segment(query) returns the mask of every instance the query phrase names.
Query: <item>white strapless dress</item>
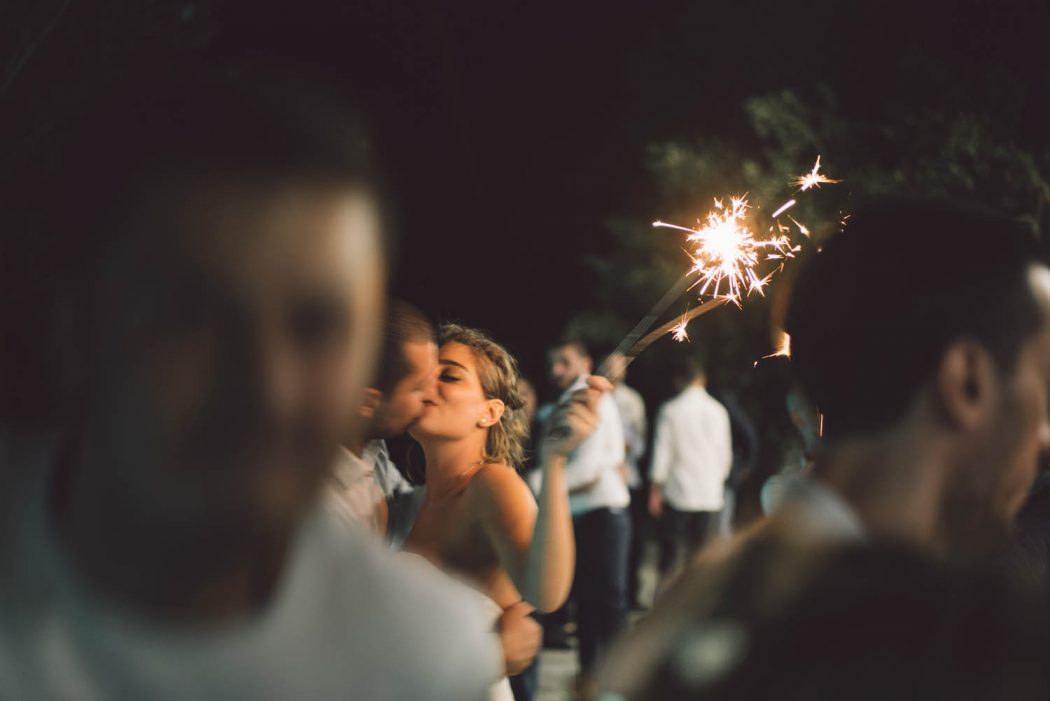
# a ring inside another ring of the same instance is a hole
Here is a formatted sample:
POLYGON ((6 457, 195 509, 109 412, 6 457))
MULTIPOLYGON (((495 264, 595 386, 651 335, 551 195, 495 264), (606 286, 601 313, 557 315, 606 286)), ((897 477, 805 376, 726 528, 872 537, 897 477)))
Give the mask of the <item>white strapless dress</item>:
MULTIPOLYGON (((489 696, 490 701, 515 701, 508 677, 503 677, 492 686, 489 696)), ((493 631, 498 620, 503 613, 502 608, 491 599, 478 591, 479 603, 491 617, 493 624, 493 631)), ((498 637, 497 644, 499 644, 498 637)))

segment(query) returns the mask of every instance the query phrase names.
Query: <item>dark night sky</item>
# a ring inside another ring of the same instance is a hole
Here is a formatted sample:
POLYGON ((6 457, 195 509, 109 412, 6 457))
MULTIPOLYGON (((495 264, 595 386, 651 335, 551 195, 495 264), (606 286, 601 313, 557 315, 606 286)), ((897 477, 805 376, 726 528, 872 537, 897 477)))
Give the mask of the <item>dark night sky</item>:
MULTIPOLYGON (((662 139, 709 135, 735 137, 747 131, 740 103, 750 94, 827 83, 853 112, 893 109, 893 104, 943 100, 979 72, 991 87, 983 99, 996 103, 996 78, 1024 85, 1029 103, 1016 127, 1019 139, 1043 140, 1047 114, 1043 99, 1050 84, 1045 33, 1050 21, 1047 3, 1030 0, 933 0, 926 2, 690 2, 578 3, 560 2, 315 0, 291 3, 184 3, 213 30, 199 49, 213 55, 250 53, 293 57, 319 63, 339 77, 367 108, 392 177, 398 203, 400 247, 392 291, 438 318, 454 318, 490 329, 535 370, 544 346, 572 314, 601 301, 589 299, 583 256, 603 254, 606 218, 617 215, 653 219, 651 189, 644 163, 645 144, 662 139)), ((74 5, 21 80, 29 94, 55 88, 49 75, 75 72, 94 44, 80 29, 98 21, 87 14, 101 10, 74 5)), ((98 3, 114 11, 122 2, 98 3)))
MULTIPOLYGON (((605 218, 622 213, 653 219, 643 160, 645 145, 657 139, 706 134, 733 136, 743 129, 742 99, 764 91, 826 83, 856 111, 885 109, 886 99, 915 103, 944 98, 944 84, 965 85, 971 73, 1001 70, 1005 78, 1032 82, 1033 97, 1046 91, 1046 3, 986 2, 861 3, 845 2, 778 3, 747 1, 738 2, 570 3, 478 2, 341 3, 316 10, 239 14, 227 31, 249 45, 283 46, 340 70, 368 101, 400 195, 402 246, 393 291, 441 318, 451 317, 490 328, 535 367, 538 353, 572 313, 601 301, 586 298, 585 255, 602 255, 605 218), (934 67, 918 74, 911 69, 916 56, 934 67)), ((1031 123, 1020 126, 1042 136, 1044 109, 1033 106, 1031 123)))

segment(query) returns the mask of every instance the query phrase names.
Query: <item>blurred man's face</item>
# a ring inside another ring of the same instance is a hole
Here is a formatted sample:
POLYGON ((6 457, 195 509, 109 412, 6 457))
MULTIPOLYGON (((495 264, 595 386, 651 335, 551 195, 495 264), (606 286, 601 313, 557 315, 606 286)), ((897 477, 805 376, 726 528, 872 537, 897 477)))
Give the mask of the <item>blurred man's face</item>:
POLYGON ((520 378, 518 384, 518 390, 524 402, 523 410, 527 420, 530 425, 534 420, 538 404, 538 400, 536 392, 532 384, 523 378, 520 378))
POLYGON ((589 374, 591 370, 591 362, 590 358, 580 353, 576 346, 568 345, 551 350, 548 356, 550 377, 555 386, 560 390, 567 390, 579 377, 589 374))
MULTIPOLYGON (((996 414, 981 435, 982 444, 972 451, 966 474, 958 476, 949 487, 945 512, 949 520, 948 526, 957 541, 987 541, 997 546, 1008 533, 1015 517, 1023 505, 1036 475, 1041 458, 1050 447, 1050 314, 1050 269, 1039 266, 1031 269, 1029 277, 1033 292, 1043 310, 1042 328, 1023 344, 1012 373, 1003 380, 996 414)), ((966 548, 970 543, 958 542, 959 548, 966 548)))
POLYGON ((119 244, 112 250, 98 286, 93 332, 95 343, 84 448, 94 479, 110 482, 123 496, 114 508, 129 504, 170 527, 220 536, 286 527, 309 507, 356 412, 356 403, 371 372, 378 333, 382 279, 376 215, 370 198, 355 193, 310 187, 240 187, 212 183, 174 201, 166 221, 157 210, 139 230, 158 219, 164 231, 119 244))
POLYGON ((390 438, 402 434, 418 419, 425 409, 425 403, 434 399, 436 394, 438 370, 438 348, 435 342, 407 342, 402 345, 402 351, 409 370, 407 375, 397 382, 389 392, 385 393, 376 409, 370 428, 370 438, 390 438))

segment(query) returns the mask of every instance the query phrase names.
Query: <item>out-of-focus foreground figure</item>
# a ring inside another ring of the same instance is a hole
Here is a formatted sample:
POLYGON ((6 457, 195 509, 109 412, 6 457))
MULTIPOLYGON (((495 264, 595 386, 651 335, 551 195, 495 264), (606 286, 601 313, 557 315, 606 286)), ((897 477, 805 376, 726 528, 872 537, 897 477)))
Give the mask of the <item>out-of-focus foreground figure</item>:
POLYGON ((861 546, 832 550, 815 563, 796 593, 776 607, 752 610, 747 620, 712 621, 687 636, 666 659, 645 698, 656 699, 702 699, 706 701, 764 701, 772 696, 787 701, 875 701, 888 698, 918 701, 945 699, 1036 701, 1050 694, 1050 681, 1041 653, 1050 641, 1045 624, 1045 602, 999 574, 963 566, 944 566, 906 548, 861 546))
POLYGON ((57 325, 69 400, 64 424, 50 447, 7 467, 19 478, 5 496, 0 614, 0 697, 25 699, 481 698, 501 670, 498 649, 482 617, 459 586, 428 568, 399 563, 320 506, 319 497, 371 373, 380 330, 383 283, 378 198, 365 142, 350 113, 300 76, 255 78, 250 73, 156 77, 106 100, 70 141, 46 223, 75 262, 57 325), (451 629, 458 631, 456 645, 442 644, 451 629))
MULTIPOLYGON (((891 542, 908 544, 944 560, 980 561, 1006 544, 1013 519, 1024 500, 1050 436, 1050 270, 1033 256, 1026 234, 1005 218, 956 206, 933 203, 891 202, 855 213, 848 226, 809 261, 794 285, 784 328, 792 337, 792 363, 804 391, 824 414, 824 441, 810 474, 790 481, 771 517, 719 553, 708 550, 625 643, 610 666, 610 686, 634 698, 660 698, 660 670, 688 636, 711 621, 746 620, 757 612, 772 616, 796 594, 825 548, 848 542, 891 542)), ((799 627, 784 632, 787 640, 802 640, 812 632, 799 627)), ((895 573, 889 568, 881 576, 891 580, 895 573)))

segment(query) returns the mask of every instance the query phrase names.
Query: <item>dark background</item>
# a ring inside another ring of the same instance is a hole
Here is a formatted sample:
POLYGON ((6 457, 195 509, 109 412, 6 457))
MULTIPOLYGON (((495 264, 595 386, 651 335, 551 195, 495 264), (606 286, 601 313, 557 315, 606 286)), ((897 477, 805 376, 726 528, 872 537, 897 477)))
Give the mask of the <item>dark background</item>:
MULTIPOLYGON (((64 2, 44 0, 6 3, 0 21, 6 65, 0 96, 4 181, 13 178, 55 119, 91 99, 91 82, 149 54, 287 56, 321 65, 366 107, 393 180, 397 211, 393 293, 433 315, 487 328, 518 354, 527 373, 540 379, 545 345, 575 319, 608 347, 688 265, 673 240, 648 228, 656 217, 688 221, 706 210, 712 195, 783 184, 784 172, 806 172, 818 152, 846 183, 826 200, 829 220, 858 193, 906 190, 982 198, 1042 225, 1046 216, 1050 11, 1046 2, 950 0, 914 2, 682 2, 568 3, 430 0, 256 3, 145 1, 64 2)), ((31 245, 9 229, 3 233, 3 401, 18 413, 27 378, 40 371, 38 346, 47 299, 47 252, 24 253, 31 245)), ((753 360, 770 351, 766 301, 758 300, 739 311, 727 308, 690 328, 722 384, 747 390, 753 360)), ((636 365, 636 379, 651 395, 667 392, 658 348, 636 365)))

